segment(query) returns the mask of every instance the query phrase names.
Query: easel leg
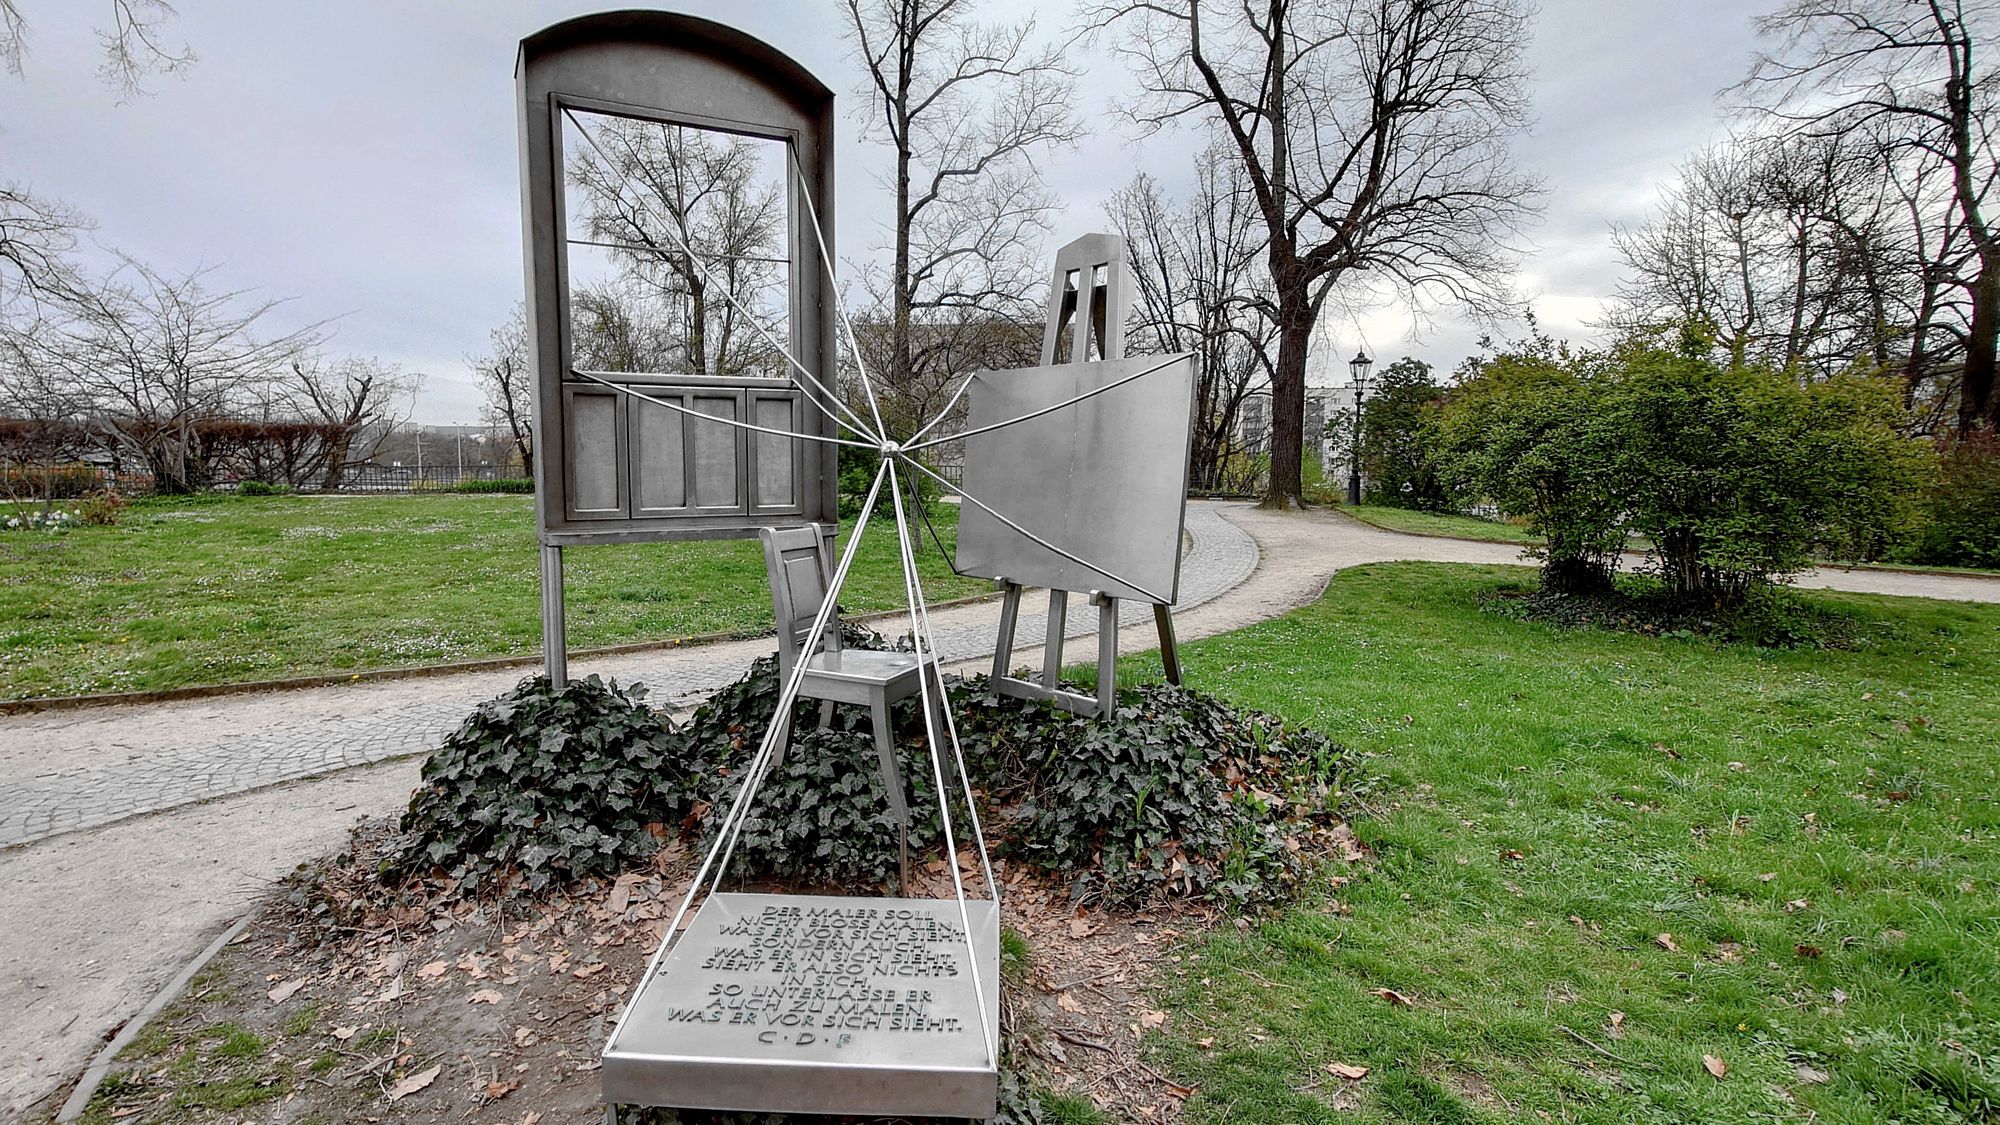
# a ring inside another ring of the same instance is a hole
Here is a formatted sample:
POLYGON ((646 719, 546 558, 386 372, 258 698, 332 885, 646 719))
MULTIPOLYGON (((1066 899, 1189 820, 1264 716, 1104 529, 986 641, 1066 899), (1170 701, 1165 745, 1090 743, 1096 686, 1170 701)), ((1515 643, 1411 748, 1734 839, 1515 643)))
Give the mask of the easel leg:
POLYGON ((1045 639, 1042 681, 1045 688, 1052 690, 1059 688, 1065 638, 1067 607, 1067 591, 1051 590, 1045 639))
POLYGON ((555 688, 560 689, 567 684, 566 637, 563 580, 562 547, 544 544, 540 549, 542 632, 545 674, 555 688))
POLYGON ((1097 599, 1099 606, 1099 637, 1097 697, 1100 717, 1111 718, 1116 711, 1116 670, 1118 646, 1118 627, 1117 598, 1100 595, 1097 599))
POLYGON ((1165 678, 1168 683, 1177 686, 1182 684, 1182 670, 1178 656, 1177 645, 1170 609, 1166 604, 1154 603, 1153 612, 1160 643, 1160 649, 1165 678))
POLYGON ((1003 599, 1001 616, 996 637, 996 645, 991 676, 995 681, 1007 677, 1011 670, 1011 657, 1013 652, 1021 590, 1019 584, 1003 581, 1003 599))

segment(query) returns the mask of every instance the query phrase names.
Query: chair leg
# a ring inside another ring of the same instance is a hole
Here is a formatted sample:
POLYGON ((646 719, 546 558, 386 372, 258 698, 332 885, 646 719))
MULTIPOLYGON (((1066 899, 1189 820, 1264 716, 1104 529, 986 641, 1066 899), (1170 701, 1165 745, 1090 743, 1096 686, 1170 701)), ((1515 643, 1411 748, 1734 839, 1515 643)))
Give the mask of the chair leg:
POLYGON ((820 708, 819 729, 824 730, 829 729, 831 725, 835 707, 834 700, 823 700, 820 708))
POLYGON ((899 830, 899 862, 898 873, 899 893, 908 896, 909 851, 908 838, 910 818, 898 770, 890 709, 884 692, 876 692, 871 701, 872 725, 879 758, 879 764, 892 817, 899 830))
POLYGON ((789 746, 790 722, 791 717, 789 713, 774 716, 776 731, 774 748, 769 769, 774 772, 781 766, 789 746))

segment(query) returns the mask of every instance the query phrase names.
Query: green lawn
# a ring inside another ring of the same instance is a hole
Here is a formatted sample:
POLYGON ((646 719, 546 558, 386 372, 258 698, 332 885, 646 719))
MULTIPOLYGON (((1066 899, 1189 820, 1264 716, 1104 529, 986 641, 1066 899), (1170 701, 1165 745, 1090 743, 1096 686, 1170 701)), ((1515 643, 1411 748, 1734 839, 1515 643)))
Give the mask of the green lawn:
POLYGON ((1338 510, 1365 522, 1387 530, 1494 542, 1532 544, 1541 542, 1541 537, 1517 525, 1463 515, 1424 512, 1383 505, 1364 505, 1355 506, 1341 505, 1338 510))
MULTIPOLYGON (((155 689, 532 653, 539 648, 538 570, 530 496, 444 496, 211 498, 141 502, 116 527, 0 534, 0 698, 155 689)), ((569 642, 573 648, 771 628, 771 603, 756 540, 579 548, 566 552, 569 642)), ((904 598, 893 535, 869 531, 843 603, 853 612, 893 608, 904 598)), ((919 557, 928 593, 939 599, 986 591, 989 583, 956 578, 934 548, 919 557)), ((956 508, 940 504, 936 520, 948 546, 955 535, 956 508)))
POLYGON ((1849 652, 1782 652, 1518 623, 1478 612, 1476 592, 1530 576, 1528 570, 1397 563, 1343 571, 1321 603, 1271 622, 1183 648, 1190 683, 1318 726, 1367 750, 1384 783, 1355 827, 1378 853, 1373 868, 1276 919, 1187 950, 1161 1002, 1173 1014, 1158 1062, 1201 1091, 1189 1105, 1191 1121, 1965 1122, 2000 1119, 2000 606, 1815 594, 1864 618, 1868 648, 1849 652), (1369 1067, 1359 1082, 1328 1073, 1334 1062, 1369 1067), (1391 989, 1412 1001, 1406 1007, 1369 990, 1391 989))

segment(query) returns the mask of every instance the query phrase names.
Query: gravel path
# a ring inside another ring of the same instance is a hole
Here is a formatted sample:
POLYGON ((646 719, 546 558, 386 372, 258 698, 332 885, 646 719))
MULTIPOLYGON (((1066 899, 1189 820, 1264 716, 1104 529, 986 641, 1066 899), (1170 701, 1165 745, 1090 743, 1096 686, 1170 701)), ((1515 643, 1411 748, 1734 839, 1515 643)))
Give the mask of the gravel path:
MULTIPOLYGON (((0 718, 0 811, 0 825, 27 826, 6 817, 49 793, 116 792, 116 822, 79 832, 35 821, 62 834, 0 851, 0 1001, 12 1034, 0 1041, 0 1120, 49 1098, 81 1069, 93 1051, 190 957, 300 861, 336 849, 353 821, 394 811, 405 801, 418 775, 411 753, 429 746, 474 703, 504 691, 525 673, 513 670, 150 705, 0 718), (354 768, 348 764, 400 753, 403 757, 354 768)), ((1521 562, 1515 546, 1389 533, 1328 512, 1268 514, 1239 503, 1189 505, 1189 528, 1194 537, 1175 621, 1184 640, 1239 628, 1316 599, 1333 572, 1352 565, 1404 559, 1490 563, 1521 562)), ((578 661, 574 671, 643 680, 679 697, 727 681, 770 645, 757 641, 578 661)), ((1830 569, 1805 575, 1800 584, 1866 592, 2000 602, 2000 579, 1830 569)), ((986 603, 934 615, 942 648, 964 668, 983 666, 998 606, 986 603)), ((1017 663, 1038 664, 1042 616, 1024 611, 1017 663)), ((1120 649, 1153 648, 1148 614, 1139 606, 1120 649)), ((1074 614, 1068 633, 1083 637, 1094 630, 1094 614, 1074 614)))

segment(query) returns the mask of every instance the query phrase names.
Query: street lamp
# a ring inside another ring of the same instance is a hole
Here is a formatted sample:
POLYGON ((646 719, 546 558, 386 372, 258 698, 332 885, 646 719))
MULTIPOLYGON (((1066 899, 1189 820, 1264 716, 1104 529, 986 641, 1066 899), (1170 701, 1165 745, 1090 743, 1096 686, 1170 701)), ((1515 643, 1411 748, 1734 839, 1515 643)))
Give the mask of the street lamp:
POLYGON ((1364 350, 1358 350, 1354 358, 1349 361, 1350 373, 1354 399, 1352 440, 1348 458, 1350 469, 1347 494, 1348 505, 1358 505, 1361 501, 1361 479, 1359 461, 1362 432, 1362 410, 1368 376, 1372 368, 1373 361, 1364 350))

